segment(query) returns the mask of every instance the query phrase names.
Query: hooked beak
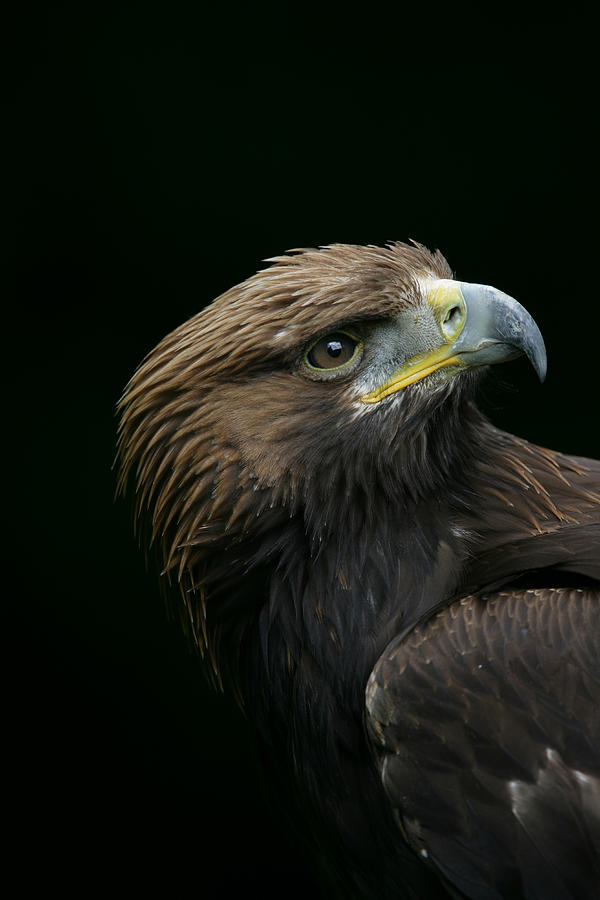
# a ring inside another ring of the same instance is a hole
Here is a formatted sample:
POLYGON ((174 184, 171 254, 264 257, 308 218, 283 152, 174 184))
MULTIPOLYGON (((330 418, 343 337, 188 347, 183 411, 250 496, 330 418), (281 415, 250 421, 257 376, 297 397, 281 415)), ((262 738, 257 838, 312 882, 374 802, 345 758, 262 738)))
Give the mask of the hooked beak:
POLYGON ((376 403, 388 396, 426 377, 442 367, 452 366, 461 369, 498 363, 526 355, 542 382, 545 378, 547 363, 544 341, 537 325, 529 313, 515 300, 506 294, 490 286, 458 282, 448 279, 431 280, 424 284, 425 300, 439 328, 440 345, 417 352, 392 373, 387 380, 361 398, 365 403, 376 403))

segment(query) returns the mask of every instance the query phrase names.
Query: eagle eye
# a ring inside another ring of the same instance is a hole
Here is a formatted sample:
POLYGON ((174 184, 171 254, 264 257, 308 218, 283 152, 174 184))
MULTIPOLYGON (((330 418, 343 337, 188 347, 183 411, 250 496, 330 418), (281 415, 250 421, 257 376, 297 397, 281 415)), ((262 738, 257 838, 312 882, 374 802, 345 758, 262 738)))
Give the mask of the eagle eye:
POLYGON ((310 368, 320 370, 329 370, 342 368, 352 361, 355 357, 361 344, 358 340, 344 332, 334 332, 321 338, 312 345, 305 357, 305 361, 310 368))

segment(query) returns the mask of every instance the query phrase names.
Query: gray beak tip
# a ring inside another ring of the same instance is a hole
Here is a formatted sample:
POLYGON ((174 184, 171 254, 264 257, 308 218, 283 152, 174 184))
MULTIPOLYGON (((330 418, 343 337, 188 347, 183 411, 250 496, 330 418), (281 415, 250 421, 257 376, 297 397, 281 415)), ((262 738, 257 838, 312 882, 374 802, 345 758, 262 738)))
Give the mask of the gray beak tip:
POLYGON ((484 336, 484 347, 475 354, 479 364, 500 362, 522 354, 528 358, 541 382, 545 380, 547 369, 547 358, 545 345, 540 330, 532 317, 522 305, 506 294, 490 286, 464 283, 460 283, 462 292, 467 308, 467 324, 457 344, 470 342, 471 349, 476 347, 484 336))
POLYGON ((524 341, 523 350, 534 369, 541 383, 545 381, 547 370, 547 356, 545 344, 536 324, 530 331, 529 340, 524 341))

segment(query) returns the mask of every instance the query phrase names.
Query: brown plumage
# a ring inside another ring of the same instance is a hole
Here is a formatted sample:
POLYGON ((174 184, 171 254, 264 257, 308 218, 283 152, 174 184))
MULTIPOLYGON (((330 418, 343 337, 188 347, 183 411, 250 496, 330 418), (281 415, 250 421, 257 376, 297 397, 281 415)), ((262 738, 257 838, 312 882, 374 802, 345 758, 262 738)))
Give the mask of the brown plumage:
POLYGON ((476 409, 473 391, 487 365, 525 353, 542 376, 545 365, 543 343, 533 320, 512 300, 494 290, 452 281, 446 260, 422 247, 396 243, 383 248, 338 245, 276 257, 269 268, 235 287, 161 342, 137 370, 120 404, 121 489, 134 480, 136 517, 144 540, 156 546, 163 572, 215 679, 232 685, 245 705, 279 802, 323 867, 329 893, 359 897, 592 898, 600 886, 600 648, 600 464, 545 450, 493 428, 476 409))

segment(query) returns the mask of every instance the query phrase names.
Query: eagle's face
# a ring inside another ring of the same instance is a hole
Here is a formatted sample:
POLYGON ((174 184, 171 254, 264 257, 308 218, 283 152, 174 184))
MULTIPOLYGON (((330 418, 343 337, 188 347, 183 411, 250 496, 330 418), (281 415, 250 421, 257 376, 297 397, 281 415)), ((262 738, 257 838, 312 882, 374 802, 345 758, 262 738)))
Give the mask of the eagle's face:
POLYGON ((246 534, 266 508, 283 507, 293 510, 336 482, 349 491, 351 480, 365 487, 371 479, 394 480, 409 466, 406 446, 424 441, 441 405, 460 416, 460 405, 481 366, 526 353, 542 377, 545 369, 545 352, 538 328, 520 304, 492 288, 455 282, 443 257, 418 246, 395 244, 386 248, 337 246, 276 258, 273 266, 227 292, 162 342, 136 373, 123 399, 122 449, 126 473, 135 462, 138 474, 138 509, 150 511, 155 534, 172 533, 164 554, 181 565, 180 549, 208 533, 246 534))

